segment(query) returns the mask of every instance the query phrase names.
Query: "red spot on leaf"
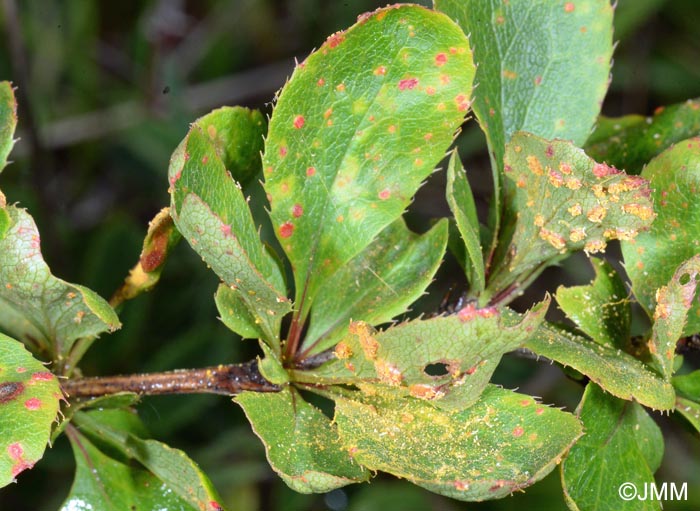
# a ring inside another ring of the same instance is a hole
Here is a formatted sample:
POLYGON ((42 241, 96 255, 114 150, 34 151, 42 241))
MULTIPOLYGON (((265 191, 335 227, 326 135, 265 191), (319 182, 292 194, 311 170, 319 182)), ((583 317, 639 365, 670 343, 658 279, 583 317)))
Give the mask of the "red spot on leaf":
POLYGON ((457 313, 458 318, 463 322, 470 321, 478 317, 481 318, 490 318, 498 315, 499 313, 496 307, 487 307, 478 309, 474 303, 468 304, 457 313))
POLYGON ((607 164, 603 163, 596 163, 593 168, 592 172, 597 178, 601 178, 606 177, 610 175, 619 174, 621 171, 612 166, 608 166, 607 164))
POLYGON ((15 442, 8 445, 7 450, 9 457, 14 460, 19 461, 23 456, 24 452, 22 447, 19 442, 15 442))
POLYGON ((203 156, 201 161, 203 165, 206 165, 208 162, 208 157, 209 156, 205 155, 203 156))
POLYGON ((34 466, 34 463, 22 460, 12 467, 11 473, 13 478, 15 477, 25 470, 30 469, 34 466))
POLYGON ((37 372, 32 374, 31 379, 35 381, 50 381, 54 379, 54 377, 53 373, 49 372, 37 372))
POLYGON ((305 123, 305 117, 301 115, 297 115, 294 120, 293 123, 294 128, 299 129, 303 127, 305 123))
POLYGON ((493 492, 498 490, 502 488, 506 485, 506 481, 502 480, 497 480, 492 487, 489 488, 489 491, 493 492))
POLYGON ((447 55, 444 53, 438 53, 435 58, 435 65, 439 67, 444 65, 447 61, 447 55))
POLYGON ((573 2, 567 2, 564 7, 565 12, 569 13, 574 11, 575 10, 575 6, 573 2))
POLYGON ((544 408, 538 408, 535 413, 537 414, 535 415, 542 415, 544 412, 544 408))
POLYGON ((213 511, 222 511, 223 509, 219 503, 215 501, 210 501, 209 504, 213 511))
POLYGON ((465 372, 467 375, 471 375, 475 373, 477 369, 477 366, 475 365, 466 370, 465 372))
POLYGON ((469 109, 471 105, 471 103, 469 100, 468 96, 464 94, 460 94, 455 97, 455 101, 459 110, 461 111, 465 111, 469 109))
POLYGON ((545 153, 547 157, 552 158, 554 155, 554 149, 552 145, 548 145, 546 149, 545 153))
POLYGON ((374 70, 373 74, 376 76, 381 76, 385 75, 387 70, 385 66, 379 66, 374 70))
POLYGON ((512 433, 515 438, 522 436, 524 433, 524 429, 520 426, 518 426, 514 428, 512 433))
POLYGON ((316 171, 315 167, 308 167, 306 170, 306 175, 309 177, 313 176, 316 172, 316 171))
POLYGON ((325 79, 323 78, 319 78, 317 82, 318 87, 319 86, 323 86, 325 83, 325 79))
POLYGON ((279 149, 279 153, 281 157, 283 157, 287 155, 287 147, 285 146, 281 146, 279 149))
POLYGON ((28 370, 24 367, 22 366, 18 366, 16 370, 17 373, 23 373, 27 371, 28 370))
POLYGON ((345 40, 345 34, 341 32, 337 32, 328 37, 327 42, 328 46, 332 49, 333 48, 335 48, 345 40))
POLYGON ((437 90, 433 87, 429 86, 425 89, 426 94, 430 95, 434 95, 436 91, 437 90))
POLYGON ((385 190, 380 191, 378 195, 381 200, 385 200, 390 198, 391 194, 391 191, 387 188, 383 189, 385 190))
POLYGON ((226 237, 230 237, 231 235, 231 226, 226 224, 222 224, 221 227, 221 231, 225 238, 226 237))
POLYGON ((413 77, 415 78, 409 78, 399 81, 398 87, 401 91, 414 89, 418 84, 419 81, 418 78, 413 77))
POLYGON ((31 398, 26 401, 25 400, 24 406, 29 410, 37 410, 41 408, 42 404, 40 399, 36 398, 31 398))
POLYGON ((295 204, 294 205, 292 209, 292 215, 296 218, 298 218, 302 216, 303 212, 303 208, 299 203, 295 204))
POLYGON ((536 76, 534 80, 534 84, 537 86, 539 86, 542 82, 542 76, 536 76))
POLYGON ((180 179, 182 172, 181 168, 180 170, 170 178, 170 184, 174 186, 175 183, 180 179))
POLYGON ((529 406, 531 403, 531 401, 527 399, 525 399, 520 402, 521 406, 526 407, 524 406, 529 406))
POLYGON ((294 229, 294 225, 290 222, 286 222, 280 226, 279 231, 281 237, 284 238, 289 238, 293 233, 294 229))

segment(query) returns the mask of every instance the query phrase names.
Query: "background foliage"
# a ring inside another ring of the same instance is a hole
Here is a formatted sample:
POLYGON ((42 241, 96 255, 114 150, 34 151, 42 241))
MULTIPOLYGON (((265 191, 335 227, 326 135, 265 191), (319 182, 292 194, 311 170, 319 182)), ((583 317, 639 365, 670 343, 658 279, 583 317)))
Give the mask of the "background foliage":
MULTIPOLYGON (((20 141, 12 155, 14 163, 3 175, 5 194, 31 210, 41 232, 44 256, 56 275, 110 296, 137 258, 147 223, 167 202, 167 167, 171 152, 187 132, 190 121, 218 106, 239 104, 271 112, 269 102, 291 72, 295 56, 301 60, 329 34, 352 24, 358 14, 386 3, 374 1, 283 0, 95 2, 4 1, 0 20, 5 41, 0 47, 0 77, 18 85, 20 141)), ((225 500, 236 509, 324 509, 357 511, 367 509, 509 509, 518 507, 565 510, 557 471, 524 494, 485 504, 466 504, 448 500, 388 477, 320 496, 295 494, 271 471, 242 411, 216 396, 171 396, 145 399, 139 411, 154 437, 188 452, 211 477, 225 500)), ((218 321, 213 296, 218 280, 184 243, 177 247, 156 290, 124 305, 122 330, 101 340, 82 362, 85 374, 111 374, 245 361, 255 354, 255 343, 242 343, 218 321)), ((700 4, 693 0, 619 0, 615 19, 617 47, 611 87, 604 108, 605 115, 650 114, 654 108, 697 96, 700 76, 700 36, 695 27, 700 15, 700 4)), ((35 469, 22 474, 21 483, 2 490, 1 509, 57 509, 67 493, 74 470, 68 442, 62 436, 35 469)), ((671 419, 654 415, 666 434, 666 452, 657 481, 688 482, 689 502, 666 502, 665 510, 695 509, 700 503, 700 448, 687 429, 671 419)), ((556 368, 505 358, 494 380, 573 411, 583 388, 569 380, 556 368)), ((470 122, 459 142, 462 156, 468 163, 479 210, 486 205, 490 182, 484 139, 474 122, 470 122)), ((413 229, 427 230, 426 219, 448 215, 443 172, 435 174, 421 190, 407 218, 413 229)), ((529 304, 559 283, 585 284, 593 275, 583 257, 575 256, 565 266, 547 270, 520 304, 529 304)), ((454 282, 456 262, 448 259, 430 293, 413 311, 433 311, 454 282)), ((620 251, 613 245, 608 253, 616 258, 620 251)), ((638 313, 632 320, 633 334, 639 319, 638 313)))

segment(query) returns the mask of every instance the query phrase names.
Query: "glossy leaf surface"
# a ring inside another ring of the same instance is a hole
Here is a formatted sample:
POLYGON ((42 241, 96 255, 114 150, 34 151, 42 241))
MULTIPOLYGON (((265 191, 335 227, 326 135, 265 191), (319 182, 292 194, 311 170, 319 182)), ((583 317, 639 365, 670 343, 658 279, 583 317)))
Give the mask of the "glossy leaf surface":
POLYGON ((663 437, 660 429, 642 406, 615 398, 593 383, 589 383, 576 413, 584 424, 586 433, 571 449, 561 466, 562 480, 566 502, 573 511, 648 511, 661 509, 660 503, 654 499, 622 499, 618 491, 633 491, 630 486, 627 490, 620 490, 621 485, 628 482, 640 491, 655 481, 653 475, 660 465, 663 454, 663 437))
POLYGON ((469 44, 465 34, 445 15, 414 5, 394 5, 362 16, 356 25, 333 35, 315 52, 299 65, 281 92, 271 119, 263 160, 265 187, 271 203, 271 216, 275 232, 294 269, 297 304, 304 318, 324 281, 367 246, 386 227, 401 215, 421 183, 433 170, 444 154, 469 108, 474 71, 469 44))
POLYGON ((604 161, 631 174, 637 175, 641 173, 644 166, 653 158, 672 145, 686 139, 700 134, 700 100, 694 99, 679 104, 658 108, 650 118, 639 115, 631 115, 619 118, 600 117, 595 130, 591 135, 584 148, 589 156, 599 161, 604 161))
POLYGON ((362 320, 370 324, 382 324, 407 311, 409 306, 424 293, 442 261, 447 241, 447 220, 441 221, 425 234, 419 235, 410 231, 401 217, 383 230, 372 243, 339 270, 321 286, 311 314, 311 323, 303 347, 311 353, 318 352, 332 346, 344 335, 351 320, 362 320))
MULTIPOLYGON (((150 472, 142 468, 133 466, 110 456, 101 450, 84 435, 73 429, 69 436, 76 461, 76 472, 73 484, 69 494, 60 511, 90 510, 119 511, 134 509, 165 509, 176 511, 199 511, 199 509, 188 504, 150 472)), ((208 510, 216 511, 222 508, 209 507, 208 510)))
POLYGON ((489 144, 496 188, 495 207, 498 212, 505 146, 515 132, 526 131, 547 139, 557 138, 571 140, 579 146, 586 140, 598 115, 608 85, 612 43, 612 9, 608 0, 580 0, 573 2, 542 0, 512 0, 505 2, 474 0, 433 0, 434 6, 458 22, 474 46, 474 60, 478 65, 475 83, 479 84, 473 108, 489 144))
MULTIPOLYGON (((194 462, 184 452, 157 441, 143 438, 147 433, 134 411, 109 409, 78 412, 72 422, 95 441, 109 445, 127 459, 138 461, 149 472, 145 474, 140 470, 125 474, 127 483, 133 477, 145 477, 155 481, 161 498, 168 496, 175 501, 180 500, 190 506, 183 509, 203 509, 217 511, 221 510, 221 500, 209 479, 194 462)), ((149 494, 148 489, 137 488, 132 498, 143 498, 149 494)), ((85 476, 77 472, 76 481, 82 479, 85 483, 85 476)), ((112 463, 107 463, 108 468, 111 464, 116 472, 122 468, 112 463)), ((74 435, 68 436, 75 442, 74 435)), ((76 456, 79 462, 81 457, 76 456)))

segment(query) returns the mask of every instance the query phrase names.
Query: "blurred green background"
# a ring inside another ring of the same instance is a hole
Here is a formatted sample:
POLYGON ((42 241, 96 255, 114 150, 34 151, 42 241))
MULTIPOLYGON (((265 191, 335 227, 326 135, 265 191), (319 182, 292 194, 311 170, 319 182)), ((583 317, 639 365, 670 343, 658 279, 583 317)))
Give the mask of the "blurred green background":
MULTIPOLYGON (((166 173, 170 154, 195 118, 218 106, 239 104, 271 112, 271 100, 293 68, 295 57, 301 60, 331 33, 351 25, 359 14, 386 3, 370 0, 163 0, 157 1, 1 0, 0 79, 10 79, 18 88, 20 141, 12 154, 13 164, 2 174, 2 187, 9 201, 27 207, 39 225, 44 256, 57 276, 89 286, 108 298, 138 257, 147 222, 168 202, 166 173)), ((252 433, 240 409, 225 398, 213 396, 176 396, 145 399, 139 411, 155 437, 187 451, 208 473, 231 509, 363 511, 565 509, 557 471, 528 491, 494 503, 464 504, 439 497, 403 482, 382 475, 368 485, 351 487, 319 496, 298 495, 288 489, 268 468, 261 445, 252 433)), ((254 342, 243 343, 219 322, 213 300, 217 279, 184 242, 176 249, 156 290, 124 306, 122 331, 98 340, 83 362, 83 373, 90 375, 162 370, 244 361, 256 355, 254 342)), ((655 107, 700 95, 700 3, 696 0, 618 0, 616 26, 617 47, 611 89, 603 109, 607 114, 650 113, 655 107)), ((18 483, 0 491, 1 511, 57 510, 72 484, 73 461, 68 443, 61 437, 34 470, 21 474, 18 483)), ((656 415, 667 436, 666 455, 658 480, 688 484, 688 502, 665 502, 666 511, 700 509, 700 440, 680 422, 656 415)), ((565 378, 556 367, 506 357, 495 380, 573 411, 583 388, 565 378)), ((466 124, 459 145, 482 210, 488 199, 490 173, 482 135, 473 121, 466 124)), ((414 227, 423 229, 432 218, 449 214, 443 197, 444 175, 437 172, 420 192, 408 215, 414 227)), ((573 257, 566 265, 546 272, 521 304, 562 283, 584 283, 592 272, 582 257, 573 257)), ((448 259, 430 295, 416 307, 416 312, 434 310, 456 274, 448 259)))

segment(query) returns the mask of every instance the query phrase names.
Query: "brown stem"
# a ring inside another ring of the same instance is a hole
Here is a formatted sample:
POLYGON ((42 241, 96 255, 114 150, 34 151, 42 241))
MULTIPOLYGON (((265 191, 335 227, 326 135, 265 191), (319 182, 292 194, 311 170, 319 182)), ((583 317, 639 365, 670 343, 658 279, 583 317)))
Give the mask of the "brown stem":
POLYGON ((96 397, 123 392, 131 392, 143 395, 210 393, 226 395, 235 395, 243 391, 270 392, 280 391, 280 387, 269 382, 259 373, 256 359, 243 364, 222 365, 198 369, 179 370, 157 373, 136 374, 119 376, 91 377, 72 379, 62 382, 63 389, 70 398, 96 397))

